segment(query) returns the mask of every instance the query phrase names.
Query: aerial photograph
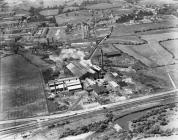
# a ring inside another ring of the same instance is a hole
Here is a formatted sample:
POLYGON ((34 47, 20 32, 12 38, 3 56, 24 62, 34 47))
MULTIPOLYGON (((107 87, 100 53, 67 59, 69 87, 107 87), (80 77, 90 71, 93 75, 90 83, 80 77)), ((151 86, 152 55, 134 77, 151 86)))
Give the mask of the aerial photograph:
POLYGON ((0 0, 0 140, 178 140, 178 0, 0 0))

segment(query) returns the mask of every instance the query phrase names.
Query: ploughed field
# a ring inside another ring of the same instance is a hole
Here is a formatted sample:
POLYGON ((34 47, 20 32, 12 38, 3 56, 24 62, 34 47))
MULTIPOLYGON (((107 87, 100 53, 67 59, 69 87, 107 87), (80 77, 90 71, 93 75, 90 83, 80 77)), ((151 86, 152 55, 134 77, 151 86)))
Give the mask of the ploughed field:
POLYGON ((31 116, 43 115, 47 113, 48 113, 46 101, 44 91, 43 85, 44 83, 41 75, 40 72, 35 66, 31 64, 22 57, 19 55, 12 55, 1 59, 1 70, 0 77, 1 81, 0 86, 1 87, 0 94, 0 120, 15 119, 20 118, 33 117, 31 116))

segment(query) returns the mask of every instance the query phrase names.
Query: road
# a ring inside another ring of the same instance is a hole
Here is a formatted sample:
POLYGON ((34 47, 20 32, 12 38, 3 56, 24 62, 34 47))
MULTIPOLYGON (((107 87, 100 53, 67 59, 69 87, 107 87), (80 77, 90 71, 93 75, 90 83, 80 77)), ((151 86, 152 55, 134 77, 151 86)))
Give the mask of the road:
MULTIPOLYGON (((170 101, 176 102, 175 98, 176 99, 178 99, 178 89, 170 91, 169 91, 156 94, 157 95, 149 95, 142 97, 137 98, 135 99, 131 99, 124 101, 100 106, 95 108, 84 110, 73 111, 62 114, 57 114, 49 116, 44 116, 31 118, 23 119, 24 121, 36 120, 36 122, 34 121, 30 123, 26 124, 24 124, 14 127, 3 129, 0 130, 0 135, 13 134, 24 131, 34 130, 35 129, 44 128, 53 124, 56 124, 60 122, 64 122, 68 120, 72 120, 84 117, 88 117, 96 115, 103 113, 107 113, 107 110, 112 111, 117 110, 121 110, 123 111, 132 107, 138 107, 136 106, 152 103, 158 103, 162 101, 163 102, 167 100, 172 100, 170 101)), ((10 123, 15 121, 14 120, 8 120, 10 121, 6 121, 6 123, 10 123)), ((18 120, 16 120, 16 122, 22 121, 22 118, 18 120)), ((3 122, 1 122, 1 124, 5 123, 5 121, 3 122)))

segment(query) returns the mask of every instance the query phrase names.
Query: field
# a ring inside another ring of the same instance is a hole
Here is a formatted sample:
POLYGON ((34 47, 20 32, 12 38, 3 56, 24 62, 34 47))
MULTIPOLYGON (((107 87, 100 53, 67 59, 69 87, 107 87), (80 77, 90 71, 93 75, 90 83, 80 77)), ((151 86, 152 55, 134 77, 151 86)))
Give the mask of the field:
POLYGON ((88 9, 94 9, 97 10, 95 9, 99 10, 104 9, 108 9, 122 6, 122 4, 120 3, 111 4, 107 3, 101 3, 97 4, 85 7, 88 9))
POLYGON ((178 39, 174 40, 172 40, 160 42, 161 45, 167 49, 168 49, 168 52, 169 50, 172 54, 174 58, 175 57, 177 60, 178 58, 178 50, 177 46, 178 42, 178 39))
POLYGON ((142 0, 138 3, 141 5, 152 4, 153 6, 153 4, 157 5, 170 4, 178 4, 178 2, 175 0, 155 0, 157 1, 153 0, 142 0))
POLYGON ((113 10, 113 14, 115 15, 122 16, 120 15, 130 14, 134 12, 134 9, 131 8, 127 9, 123 9, 116 7, 117 8, 112 8, 113 10))
POLYGON ((81 39, 82 37, 81 31, 75 30, 71 32, 69 33, 71 34, 67 34, 65 31, 66 27, 64 26, 62 27, 60 27, 50 28, 47 35, 48 38, 52 38, 54 39, 66 41, 67 40, 74 40, 81 39))
POLYGON ((132 56, 144 63, 145 65, 153 67, 156 66, 166 65, 174 63, 174 60, 172 54, 159 44, 159 41, 170 39, 174 39, 178 34, 177 32, 169 32, 171 33, 153 34, 145 35, 141 35, 141 38, 146 41, 147 41, 147 44, 137 45, 130 45, 132 46, 124 45, 115 45, 116 47, 126 53, 127 53, 132 56))
POLYGON ((166 21, 162 22, 156 23, 138 24, 128 25, 118 24, 112 34, 112 36, 119 36, 128 35, 136 33, 140 35, 141 34, 148 34, 148 32, 150 32, 149 34, 152 34, 152 31, 156 30, 172 28, 173 27, 177 27, 177 23, 172 21, 166 21))
POLYGON ((142 46, 138 45, 133 47, 134 46, 120 45, 121 44, 117 45, 116 43, 115 47, 127 54, 134 57, 135 59, 139 60, 147 66, 153 67, 157 66, 157 63, 154 61, 158 59, 157 58, 152 58, 154 57, 157 55, 155 53, 154 55, 151 49, 150 51, 150 48, 146 45, 140 45, 142 46), (141 51, 140 49, 141 46, 141 51), (151 58, 149 57, 153 57, 151 58), (142 49, 143 48, 145 49, 142 49))
POLYGON ((113 36, 106 41, 104 42, 109 43, 111 43, 109 42, 116 44, 118 43, 121 44, 119 43, 124 44, 132 45, 135 44, 142 44, 146 42, 142 40, 141 39, 134 35, 125 35, 127 36, 123 36, 117 37, 118 36, 113 36))
POLYGON ((170 75, 176 87, 178 87, 178 64, 174 64, 176 65, 170 65, 163 67, 157 68, 157 70, 167 70, 165 71, 169 72, 170 75))
POLYGON ((1 83, 0 103, 1 101, 0 108, 0 120, 12 119, 23 118, 34 116, 47 114, 48 113, 45 96, 44 93, 43 85, 44 83, 41 75, 38 69, 27 61, 22 57, 18 55, 12 55, 14 56, 9 56, 2 59, 1 62, 1 71, 0 75, 1 83))
POLYGON ((56 27, 54 28, 49 28, 48 35, 47 33, 47 38, 57 38, 60 39, 58 38, 62 39, 61 38, 65 39, 65 37, 66 39, 65 28, 61 27, 56 27))
POLYGON ((55 16, 56 20, 56 22, 60 25, 70 22, 71 23, 79 23, 83 21, 85 21, 91 18, 90 17, 88 14, 88 16, 81 13, 83 11, 79 12, 75 12, 67 13, 67 16, 66 14, 62 14, 55 16))
POLYGON ((170 64, 174 62, 173 59, 173 58, 172 54, 159 44, 159 41, 170 39, 173 39, 177 37, 178 36, 178 32, 171 32, 169 33, 156 34, 150 35, 143 35, 142 38, 147 41, 148 41, 148 45, 153 49, 153 51, 157 53, 157 55, 163 60, 160 60, 163 66, 164 65, 170 64))
POLYGON ((52 9, 48 10, 44 10, 40 11, 40 14, 44 16, 53 16, 58 14, 58 9, 52 9))

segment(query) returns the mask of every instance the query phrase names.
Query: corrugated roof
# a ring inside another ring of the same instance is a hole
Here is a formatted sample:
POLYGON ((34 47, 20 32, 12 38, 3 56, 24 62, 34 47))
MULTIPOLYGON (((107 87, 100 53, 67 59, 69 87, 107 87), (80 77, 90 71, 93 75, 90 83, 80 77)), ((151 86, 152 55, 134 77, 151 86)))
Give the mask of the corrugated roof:
POLYGON ((114 88, 119 87, 119 86, 116 82, 112 81, 107 82, 114 88))
POLYGON ((71 63, 67 65, 67 68, 76 76, 80 77, 86 74, 88 71, 87 72, 83 66, 78 64, 79 63, 72 64, 74 63, 71 63))
POLYGON ((76 86, 72 86, 68 87, 69 92, 71 90, 81 89, 83 87, 80 85, 74 85, 76 86))

